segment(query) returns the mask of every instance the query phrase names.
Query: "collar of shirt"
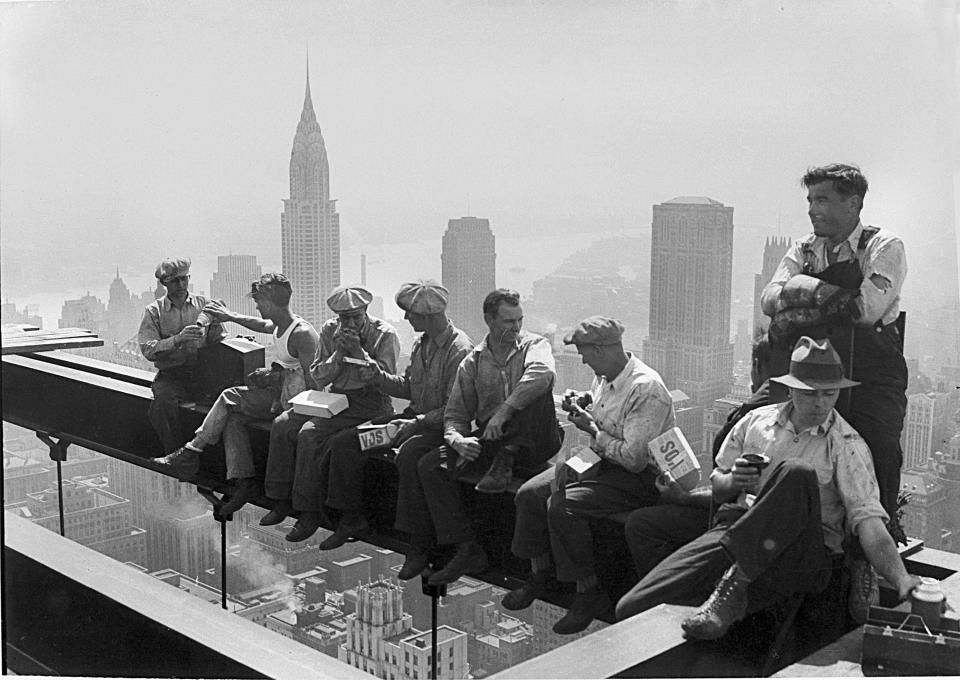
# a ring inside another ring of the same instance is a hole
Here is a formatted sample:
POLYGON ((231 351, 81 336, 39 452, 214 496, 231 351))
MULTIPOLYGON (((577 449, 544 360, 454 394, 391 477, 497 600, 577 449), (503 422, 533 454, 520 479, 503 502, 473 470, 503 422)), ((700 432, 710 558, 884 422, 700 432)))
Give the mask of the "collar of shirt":
MULTIPOLYGON (((529 335, 526 331, 521 330, 518 335, 517 339, 514 344, 510 347, 510 351, 504 360, 503 365, 507 364, 510 360, 524 345, 529 335)), ((487 353, 495 363, 500 364, 497 360, 488 342, 489 338, 489 333, 474 350, 480 354, 487 353)))
POLYGON ((855 260, 859 242, 864 226, 862 221, 858 221, 857 225, 848 238, 831 248, 826 237, 816 237, 815 241, 822 250, 822 257, 824 262, 828 262, 828 251, 831 250, 837 255, 835 261, 843 261, 843 259, 855 260), (848 248, 843 248, 845 244, 848 248))
POLYGON ((447 326, 440 334, 433 338, 430 338, 431 344, 438 348, 442 348, 451 338, 453 334, 453 326, 452 322, 448 322, 447 326))
POLYGON ((830 413, 822 423, 809 427, 797 432, 790 418, 794 408, 792 402, 788 401, 782 403, 779 408, 776 422, 778 426, 786 429, 797 434, 802 434, 807 431, 813 436, 825 436, 834 425, 836 418, 836 410, 832 409, 830 413))
MULTIPOLYGON (((165 312, 169 312, 172 308, 173 304, 168 295, 165 295, 159 300, 161 309, 165 312)), ((197 306, 192 293, 188 293, 183 304, 184 307, 189 306, 197 306)))
POLYGON ((601 379, 603 388, 608 388, 612 391, 616 391, 625 383, 629 382, 633 374, 635 367, 635 358, 633 353, 627 352, 628 360, 626 364, 619 374, 611 380, 605 377, 601 379))

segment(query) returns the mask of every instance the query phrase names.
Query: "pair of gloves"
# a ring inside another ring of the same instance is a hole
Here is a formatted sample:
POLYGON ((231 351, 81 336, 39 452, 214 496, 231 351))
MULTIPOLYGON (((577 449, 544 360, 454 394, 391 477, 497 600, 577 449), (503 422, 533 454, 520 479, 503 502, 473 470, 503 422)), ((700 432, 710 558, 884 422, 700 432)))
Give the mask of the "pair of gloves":
POLYGON ((793 277, 782 287, 778 303, 778 310, 772 319, 769 330, 771 340, 775 342, 779 340, 788 340, 804 329, 825 323, 848 319, 855 320, 860 316, 857 301, 861 293, 859 289, 849 289, 833 285, 811 276, 800 274, 793 277))

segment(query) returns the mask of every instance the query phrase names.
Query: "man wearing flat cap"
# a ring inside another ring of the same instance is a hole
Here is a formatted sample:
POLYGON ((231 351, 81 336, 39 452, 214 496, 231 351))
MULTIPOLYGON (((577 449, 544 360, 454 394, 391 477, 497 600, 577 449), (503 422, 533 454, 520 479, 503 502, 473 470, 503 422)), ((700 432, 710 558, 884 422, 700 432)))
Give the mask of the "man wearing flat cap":
POLYGON ((254 461, 247 424, 256 420, 272 420, 279 410, 289 408, 289 400, 299 392, 316 387, 309 370, 316 354, 318 332, 305 320, 291 312, 289 304, 293 288, 285 275, 278 273, 266 273, 252 283, 248 296, 254 300, 260 317, 247 316, 230 310, 221 302, 212 300, 203 310, 219 322, 233 322, 256 332, 272 333, 273 338, 266 354, 267 367, 258 369, 247 376, 247 385, 227 388, 221 392, 190 442, 157 461, 189 482, 199 469, 201 456, 206 447, 223 438, 228 481, 234 480, 237 488, 220 510, 221 515, 231 515, 248 502, 262 495, 256 479, 254 461))
POLYGON ((190 270, 191 262, 189 258, 167 258, 156 267, 155 276, 167 293, 146 307, 138 332, 138 341, 142 355, 156 366, 157 374, 152 385, 153 398, 148 411, 149 418, 162 444, 164 453, 170 453, 184 442, 179 413, 180 402, 196 401, 198 384, 197 364, 199 348, 221 341, 226 336, 222 325, 200 314, 208 300, 189 291, 190 270))
MULTIPOLYGON (((409 406, 401 413, 374 419, 373 424, 389 424, 388 431, 394 433, 390 445, 400 447, 396 461, 400 473, 396 518, 397 528, 410 534, 414 546, 399 576, 405 579, 418 575, 426 566, 425 553, 431 538, 430 521, 417 474, 417 463, 425 453, 443 444, 443 412, 459 363, 473 347, 470 338, 451 323, 446 314, 448 290, 435 281, 429 280, 403 284, 396 295, 396 302, 415 332, 422 333, 413 343, 410 362, 403 375, 392 375, 374 363, 361 369, 361 377, 391 396, 410 400, 409 406)), ((377 450, 362 451, 356 428, 348 428, 327 439, 324 454, 328 462, 322 471, 321 488, 326 488, 325 505, 341 512, 338 529, 319 545, 322 550, 334 549, 368 528, 362 509, 362 470, 367 456, 377 450)))
POLYGON ((672 399, 659 374, 622 347, 623 324, 614 319, 595 315, 583 320, 563 341, 574 345, 583 362, 597 374, 591 392, 581 394, 569 389, 562 404, 570 422, 591 436, 591 449, 601 458, 592 477, 580 480, 568 479, 563 463, 528 480, 516 493, 517 516, 512 547, 513 554, 531 561, 532 575, 523 586, 505 595, 501 605, 508 610, 524 610, 558 581, 576 583, 577 593, 568 613, 552 627, 557 634, 572 634, 584 630, 592 620, 613 606, 600 584, 595 569, 590 521, 656 503, 659 497, 655 482, 658 471, 648 451, 648 442, 676 425, 672 399))
POLYGON ((293 542, 305 540, 320 527, 326 489, 322 483, 322 470, 327 462, 322 454, 327 438, 343 429, 392 413, 392 403, 388 394, 361 372, 361 365, 375 363, 383 370, 392 374, 396 372, 400 343, 395 329, 386 322, 368 315, 367 308, 374 296, 361 286, 342 286, 334 289, 326 303, 337 316, 326 321, 320 329, 318 351, 310 372, 317 387, 348 396, 349 408, 330 418, 308 417, 288 409, 276 418, 272 427, 265 480, 266 495, 274 501, 274 509, 259 521, 261 525, 278 524, 294 510, 300 511, 300 517, 285 539, 293 542))
POLYGON ((487 337, 468 353, 459 366, 444 414, 444 445, 422 457, 418 469, 423 496, 429 509, 430 521, 420 523, 425 528, 431 525, 436 544, 456 547, 456 552, 443 568, 430 576, 430 585, 446 585, 468 573, 482 573, 489 564, 487 555, 476 539, 472 518, 468 515, 461 496, 459 477, 465 474, 482 475, 475 487, 480 493, 503 493, 513 478, 514 466, 530 471, 537 470, 561 448, 562 439, 552 394, 555 377, 555 366, 550 344, 544 337, 522 330, 523 313, 518 292, 507 289, 497 289, 487 295, 483 304, 484 319, 488 328, 487 337))
MULTIPOLYGON (((840 358, 828 340, 818 340, 801 336, 792 352, 789 374, 773 379, 789 388, 790 401, 753 410, 735 425, 721 447, 711 479, 714 500, 719 506, 714 527, 664 559, 621 599, 616 610, 619 620, 664 603, 703 606, 681 624, 688 638, 715 639, 724 636, 732 623, 794 594, 820 593, 840 581, 845 536, 857 536, 869 563, 897 589, 900 599, 905 599, 919 579, 907 573, 884 523, 889 519, 882 505, 869 449, 862 438, 834 409, 840 389, 857 385, 844 377, 840 358)), ((823 621, 843 621, 843 610, 823 621)), ((835 607, 843 598, 829 599, 835 607)))

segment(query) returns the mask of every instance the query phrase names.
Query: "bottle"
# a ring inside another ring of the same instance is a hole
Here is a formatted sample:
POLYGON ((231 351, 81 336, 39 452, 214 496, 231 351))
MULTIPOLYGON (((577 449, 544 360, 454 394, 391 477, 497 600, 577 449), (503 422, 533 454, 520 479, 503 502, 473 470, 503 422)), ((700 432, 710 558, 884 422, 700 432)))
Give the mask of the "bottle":
POLYGON ((937 579, 928 577, 921 577, 920 582, 911 592, 910 598, 912 614, 920 616, 927 628, 931 631, 939 628, 941 618, 945 603, 945 596, 937 579))

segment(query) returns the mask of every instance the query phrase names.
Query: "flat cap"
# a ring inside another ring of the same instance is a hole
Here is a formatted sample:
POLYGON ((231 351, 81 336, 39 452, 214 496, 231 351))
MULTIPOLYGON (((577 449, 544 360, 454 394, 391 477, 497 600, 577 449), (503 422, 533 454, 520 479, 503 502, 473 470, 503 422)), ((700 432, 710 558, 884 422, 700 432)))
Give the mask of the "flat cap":
POLYGON ((336 313, 350 312, 357 310, 364 309, 369 305, 373 298, 372 294, 362 286, 341 286, 336 288, 327 299, 327 303, 331 310, 336 313))
POLYGON ((420 280, 416 282, 403 283, 395 297, 396 303, 402 310, 419 314, 433 314, 442 312, 446 309, 449 296, 448 290, 436 281, 432 280, 420 280))
POLYGON ((564 344, 580 344, 607 345, 620 344, 624 326, 617 320, 601 316, 592 316, 581 321, 572 331, 563 338, 564 344))

